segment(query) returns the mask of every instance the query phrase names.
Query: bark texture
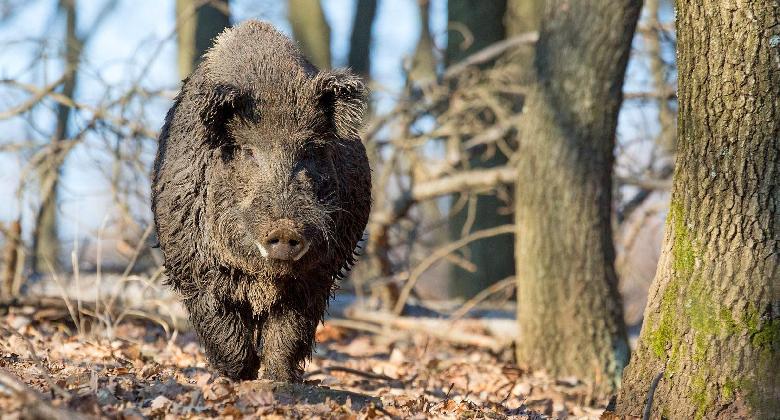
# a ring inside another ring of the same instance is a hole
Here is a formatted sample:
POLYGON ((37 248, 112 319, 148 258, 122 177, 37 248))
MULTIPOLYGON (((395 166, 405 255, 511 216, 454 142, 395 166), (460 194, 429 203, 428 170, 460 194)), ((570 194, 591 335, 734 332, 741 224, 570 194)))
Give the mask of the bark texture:
POLYGON ((636 415, 642 412, 651 377, 665 371, 655 393, 652 417, 685 418, 780 418, 780 390, 778 370, 780 356, 780 129, 780 3, 768 0, 735 4, 705 0, 691 0, 677 4, 679 103, 676 170, 662 256, 650 294, 639 344, 624 377, 624 386, 617 398, 617 413, 636 415))
POLYGON ((574 375, 590 383, 598 396, 611 391, 619 384, 622 371, 628 360, 628 348, 614 265, 614 249, 610 222, 614 137, 622 96, 622 85, 632 39, 641 6, 641 0, 558 0, 547 2, 533 65, 532 80, 524 109, 525 119, 520 144, 516 190, 516 266, 518 286, 518 317, 520 336, 517 345, 517 361, 561 375, 574 375))
MULTIPOLYGON (((449 22, 448 42, 446 50, 446 61, 449 66, 494 43, 505 39, 506 33, 503 21, 506 10, 506 0, 483 1, 477 0, 450 0, 448 4, 449 22)), ((464 256, 476 266, 476 272, 469 272, 458 266, 453 266, 452 290, 455 295, 469 297, 474 295, 490 285, 514 274, 513 253, 513 239, 508 234, 471 244, 464 249, 464 256)), ((494 195, 482 195, 471 198, 477 202, 470 204, 453 217, 451 225, 451 238, 455 240, 471 232, 492 228, 512 222, 511 209, 507 209, 508 205, 494 195), (467 214, 469 208, 476 214, 469 226, 468 232, 464 232, 464 227, 470 219, 467 214)), ((498 151, 490 157, 476 156, 469 159, 470 169, 498 167, 507 163, 507 157, 498 151)), ((490 113, 485 113, 488 119, 490 113)))

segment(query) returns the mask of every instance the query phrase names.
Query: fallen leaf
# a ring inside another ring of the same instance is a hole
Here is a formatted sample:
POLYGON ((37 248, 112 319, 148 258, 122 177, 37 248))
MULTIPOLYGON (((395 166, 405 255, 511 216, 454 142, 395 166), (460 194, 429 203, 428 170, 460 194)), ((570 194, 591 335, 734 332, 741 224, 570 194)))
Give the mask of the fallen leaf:
POLYGON ((153 414, 162 414, 166 412, 170 407, 172 405, 172 401, 166 397, 161 395, 152 400, 150 407, 153 414))
POLYGON ((212 401, 216 401, 221 400, 225 398, 231 394, 233 390, 231 384, 223 380, 218 380, 211 384, 207 385, 203 388, 203 395, 206 400, 212 401))

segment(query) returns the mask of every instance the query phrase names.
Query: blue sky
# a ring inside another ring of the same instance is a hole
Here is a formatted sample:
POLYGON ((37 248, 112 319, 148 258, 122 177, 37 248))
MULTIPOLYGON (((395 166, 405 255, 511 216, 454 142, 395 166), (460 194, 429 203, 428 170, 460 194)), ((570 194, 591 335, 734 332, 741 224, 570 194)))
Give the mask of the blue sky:
MULTIPOLYGON (((139 79, 144 88, 174 91, 177 86, 175 39, 173 35, 174 1, 140 0, 119 0, 117 7, 98 29, 90 34, 77 92, 79 102, 99 103, 106 93, 107 85, 115 92, 122 92, 133 81, 139 79), (148 62, 149 68, 145 73, 140 72, 148 62)), ((56 0, 33 0, 22 6, 19 14, 0 24, 0 78, 11 78, 41 85, 56 78, 61 73, 60 52, 64 21, 55 11, 56 0), (41 53, 48 58, 45 65, 30 66, 41 53), (48 39, 47 46, 42 50, 35 48, 38 39, 48 39)), ((66 162, 61 190, 62 232, 64 237, 95 230, 112 210, 105 167, 107 159, 98 145, 107 140, 94 137, 76 148, 66 162)), ((393 95, 403 87, 402 61, 413 52, 419 33, 416 0, 381 0, 372 40, 372 76, 378 86, 374 88, 380 100, 376 109, 380 112, 391 107, 393 95)), ((0 222, 16 218, 21 210, 27 227, 36 201, 30 196, 19 207, 15 195, 24 159, 16 155, 0 153, 0 222)), ((323 0, 326 16, 331 26, 334 66, 345 66, 354 10, 355 0, 323 0)), ((234 22, 252 18, 270 20, 286 33, 290 33, 284 1, 230 0, 234 22)), ((655 113, 652 107, 627 104, 621 116, 619 138, 629 140, 651 134, 654 130, 655 113)), ((29 138, 44 139, 53 125, 52 112, 36 112, 39 133, 20 119, 0 121, 0 145, 29 138)), ((436 42, 440 48, 446 44, 446 0, 432 0, 431 27, 436 42)), ((641 57, 632 61, 626 85, 628 92, 648 89, 648 74, 641 57)), ((80 0, 79 5, 80 31, 87 32, 105 0, 80 0)), ((152 127, 160 127, 169 104, 168 100, 147 104, 144 116, 152 127)), ((0 87, 0 110, 4 110, 24 101, 27 96, 15 90, 0 87)), ((148 160, 153 157, 154 149, 152 145, 142 151, 148 160)), ((74 117, 73 130, 78 129, 83 122, 74 117)), ((143 206, 136 211, 149 213, 143 206)), ((664 12, 671 19, 671 9, 664 12)))

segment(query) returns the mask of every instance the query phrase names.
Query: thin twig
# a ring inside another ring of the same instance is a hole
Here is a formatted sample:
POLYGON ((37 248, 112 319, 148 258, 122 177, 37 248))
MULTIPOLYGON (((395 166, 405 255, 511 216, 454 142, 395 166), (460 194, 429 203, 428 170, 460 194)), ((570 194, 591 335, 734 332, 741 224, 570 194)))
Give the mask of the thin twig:
MULTIPOLYGON (((379 324, 385 326, 389 334, 397 334, 401 331, 419 332, 442 341, 489 349, 493 351, 497 351, 505 347, 511 340, 511 335, 502 336, 501 339, 491 336, 467 332, 460 328, 453 328, 453 323, 445 319, 439 319, 398 316, 389 312, 366 311, 355 308, 350 308, 345 315, 351 319, 379 324)), ((488 327, 481 320, 474 323, 482 327, 488 327)), ((460 323, 467 323, 461 319, 460 323)))
POLYGON ((509 224, 478 231, 461 238, 438 249, 432 253, 412 270, 410 275, 400 293, 393 311, 396 315, 401 314, 411 292, 420 276, 437 262, 448 254, 457 250, 475 241, 503 234, 509 234, 514 232, 514 225, 509 224))
POLYGON ((450 320, 455 321, 460 319, 470 311, 477 305, 494 294, 504 290, 515 286, 516 279, 515 276, 511 276, 497 282, 481 291, 472 298, 467 301, 459 308, 450 315, 450 320))
POLYGON ((651 415, 654 395, 656 389, 662 377, 663 377, 664 372, 663 370, 655 376, 648 391, 647 398, 647 402, 643 412, 643 420, 649 420, 651 415))
POLYGON ((502 41, 497 42, 467 57, 463 60, 454 65, 450 66, 444 73, 444 78, 448 79, 453 77, 464 71, 466 68, 484 63, 493 59, 502 54, 506 51, 521 45, 526 45, 535 43, 539 36, 538 32, 527 32, 502 41))
POLYGON ((393 382, 403 382, 400 380, 386 375, 369 372, 342 366, 331 366, 330 367, 326 367, 303 374, 305 379, 319 374, 330 374, 330 372, 341 372, 348 373, 370 379, 381 380, 393 382))
MULTIPOLYGON (((0 120, 8 119, 21 114, 31 109, 48 95, 52 93, 63 82, 66 77, 62 76, 52 83, 33 92, 33 95, 28 100, 13 108, 2 112, 0 112, 0 120)), ((9 83, 9 81, 5 80, 0 82, 3 84, 9 83)))

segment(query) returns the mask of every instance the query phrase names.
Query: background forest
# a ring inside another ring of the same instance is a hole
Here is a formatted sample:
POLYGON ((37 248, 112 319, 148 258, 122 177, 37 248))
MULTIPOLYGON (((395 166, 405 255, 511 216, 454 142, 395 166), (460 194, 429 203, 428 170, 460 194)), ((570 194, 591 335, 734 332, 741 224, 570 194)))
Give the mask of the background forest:
POLYGON ((780 219, 780 144, 780 6, 768 0, 730 6, 703 0, 675 7, 670 1, 474 0, 178 0, 165 2, 112 0, 0 0, 0 316, 0 413, 49 417, 277 416, 423 417, 585 417, 621 415, 685 418, 777 417, 780 386, 773 372, 780 353, 780 219), (373 169, 373 206, 359 261, 336 294, 303 385, 230 382, 210 372, 176 296, 167 289, 150 210, 150 175, 160 128, 179 87, 222 29, 249 19, 268 20, 295 40, 319 69, 349 67, 371 87, 370 107, 362 135, 373 169), (678 85, 678 66, 690 85, 678 85))

